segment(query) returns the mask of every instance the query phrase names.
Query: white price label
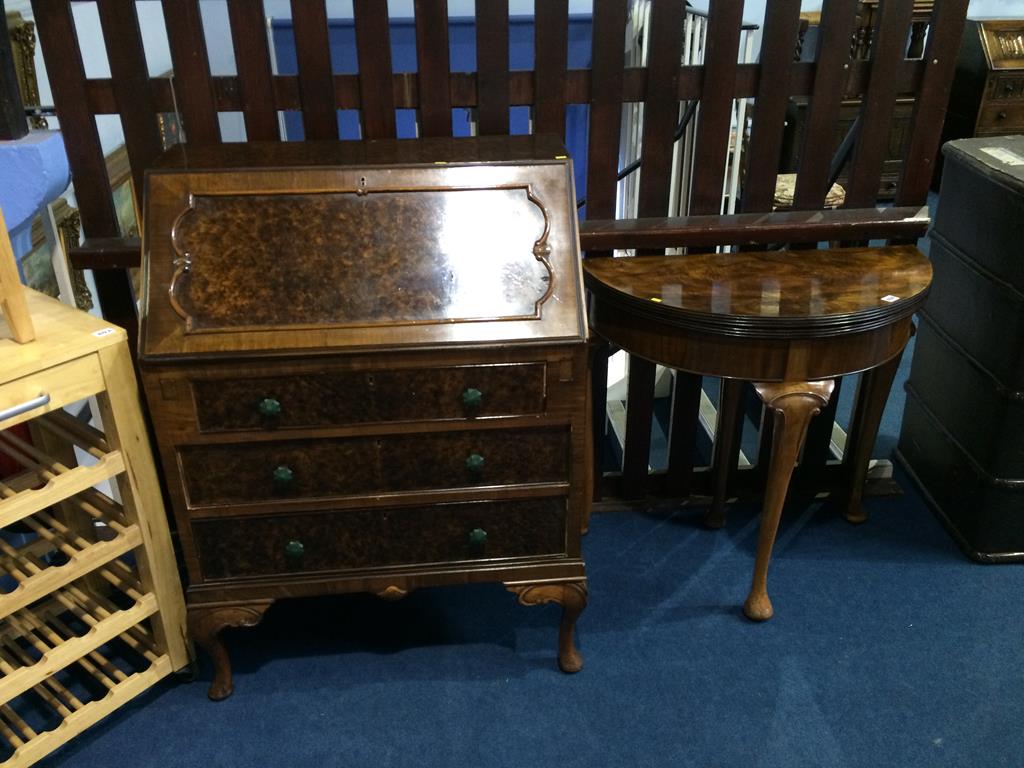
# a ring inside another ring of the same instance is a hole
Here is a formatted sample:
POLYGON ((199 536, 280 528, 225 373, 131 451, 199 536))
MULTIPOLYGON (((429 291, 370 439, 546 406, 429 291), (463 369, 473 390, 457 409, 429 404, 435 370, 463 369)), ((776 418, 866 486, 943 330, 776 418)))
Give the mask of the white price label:
POLYGON ((92 335, 96 337, 103 337, 115 333, 115 329, 111 327, 107 327, 94 332, 92 335))

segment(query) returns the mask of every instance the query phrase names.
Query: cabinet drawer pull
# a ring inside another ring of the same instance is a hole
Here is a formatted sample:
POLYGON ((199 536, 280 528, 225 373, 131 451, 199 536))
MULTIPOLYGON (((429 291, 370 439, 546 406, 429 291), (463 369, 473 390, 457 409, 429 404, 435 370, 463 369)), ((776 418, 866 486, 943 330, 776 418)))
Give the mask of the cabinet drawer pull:
POLYGON ((276 399, 267 397, 261 400, 258 406, 258 410, 261 416, 268 418, 275 418, 280 416, 282 408, 281 407, 281 403, 276 399))
POLYGON ((483 472, 485 464, 485 460, 483 456, 477 453, 472 453, 465 459, 465 465, 470 474, 479 475, 483 472))
POLYGON ((50 401, 50 395, 46 393, 42 393, 37 397, 1 411, 0 412, 0 421, 6 420, 43 406, 47 405, 50 401))
POLYGON ((290 487, 294 479, 294 473, 292 469, 284 465, 276 467, 273 471, 272 478, 275 486, 280 489, 285 489, 290 487))
POLYGON ((483 554, 487 541, 487 533, 484 529, 476 528, 469 532, 468 538, 470 549, 473 554, 483 554))
POLYGON ((297 560, 304 555, 304 546, 300 540, 290 540, 285 544, 284 553, 287 559, 292 561, 297 560))
POLYGON ((483 393, 478 389, 471 387, 464 389, 462 395, 462 401, 465 408, 470 411, 476 411, 481 407, 483 398, 483 393))

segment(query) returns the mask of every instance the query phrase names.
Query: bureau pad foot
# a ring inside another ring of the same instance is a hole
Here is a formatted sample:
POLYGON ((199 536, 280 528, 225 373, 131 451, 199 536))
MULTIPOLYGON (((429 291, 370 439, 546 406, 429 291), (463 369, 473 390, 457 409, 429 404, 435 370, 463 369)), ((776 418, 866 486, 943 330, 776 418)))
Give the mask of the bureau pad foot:
POLYGON ((576 621, 587 604, 587 589, 586 580, 552 584, 506 584, 507 588, 518 596, 518 601, 524 605, 539 605, 553 602, 559 604, 563 608, 559 634, 559 645, 558 660, 560 669, 566 673, 574 673, 582 670, 583 660, 574 642, 574 632, 576 621))
POLYGON ((208 697, 215 701, 223 700, 233 693, 232 673, 229 656, 220 634, 222 630, 228 627, 251 627, 257 625, 272 602, 240 605, 193 607, 188 608, 188 621, 189 631, 193 639, 210 657, 214 665, 214 678, 208 690, 208 697))

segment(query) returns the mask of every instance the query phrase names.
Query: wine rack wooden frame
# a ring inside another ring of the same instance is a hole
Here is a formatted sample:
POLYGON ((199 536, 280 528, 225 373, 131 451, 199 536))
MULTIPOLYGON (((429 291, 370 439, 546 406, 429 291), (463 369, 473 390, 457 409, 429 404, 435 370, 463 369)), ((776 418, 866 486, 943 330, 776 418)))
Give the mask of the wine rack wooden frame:
POLYGON ((34 341, 18 345, 0 324, 0 452, 20 470, 0 480, 0 672, 0 750, 0 768, 31 765, 189 661, 182 596, 124 331, 30 291, 24 291, 36 330, 34 341), (62 407, 92 397, 104 428, 100 431, 76 419, 62 407), (30 438, 7 429, 26 421, 30 438))

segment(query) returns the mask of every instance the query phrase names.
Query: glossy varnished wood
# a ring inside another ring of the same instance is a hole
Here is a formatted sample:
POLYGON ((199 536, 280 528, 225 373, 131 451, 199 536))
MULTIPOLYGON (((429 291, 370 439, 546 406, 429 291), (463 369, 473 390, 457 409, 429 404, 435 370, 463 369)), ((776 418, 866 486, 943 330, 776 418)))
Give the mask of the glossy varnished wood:
POLYGON ((832 250, 696 254, 670 257, 596 258, 585 261, 585 282, 591 294, 590 323, 595 331, 635 356, 688 372, 725 377, 715 451, 714 500, 707 522, 712 528, 724 525, 724 502, 736 429, 730 415, 736 412, 742 380, 751 381, 771 415, 771 454, 753 583, 744 609, 749 619, 764 620, 774 613, 766 588, 768 564, 790 478, 813 417, 829 405, 837 376, 866 370, 848 465, 850 483, 844 511, 848 519, 861 521, 860 495, 881 412, 900 355, 912 332, 911 315, 922 305, 931 284, 931 266, 921 252, 910 246, 832 250))
POLYGON ((628 312, 688 331, 713 333, 731 337, 818 338, 871 331, 910 315, 924 298, 932 277, 929 261, 913 246, 898 246, 884 249, 862 248, 823 250, 810 253, 797 251, 702 254, 679 257, 610 258, 585 261, 586 285, 600 301, 628 308, 628 312))
POLYGON ((571 672, 582 664, 571 637, 586 594, 580 538, 590 500, 588 354, 570 167, 558 142, 537 137, 255 145, 171 153, 149 175, 144 250, 148 274, 140 361, 190 580, 188 595, 192 629, 217 666, 211 699, 231 692, 230 662, 219 634, 224 627, 254 624, 273 600, 363 590, 394 600, 420 587, 481 581, 503 581, 527 604, 553 601, 563 606, 558 663, 571 672))

